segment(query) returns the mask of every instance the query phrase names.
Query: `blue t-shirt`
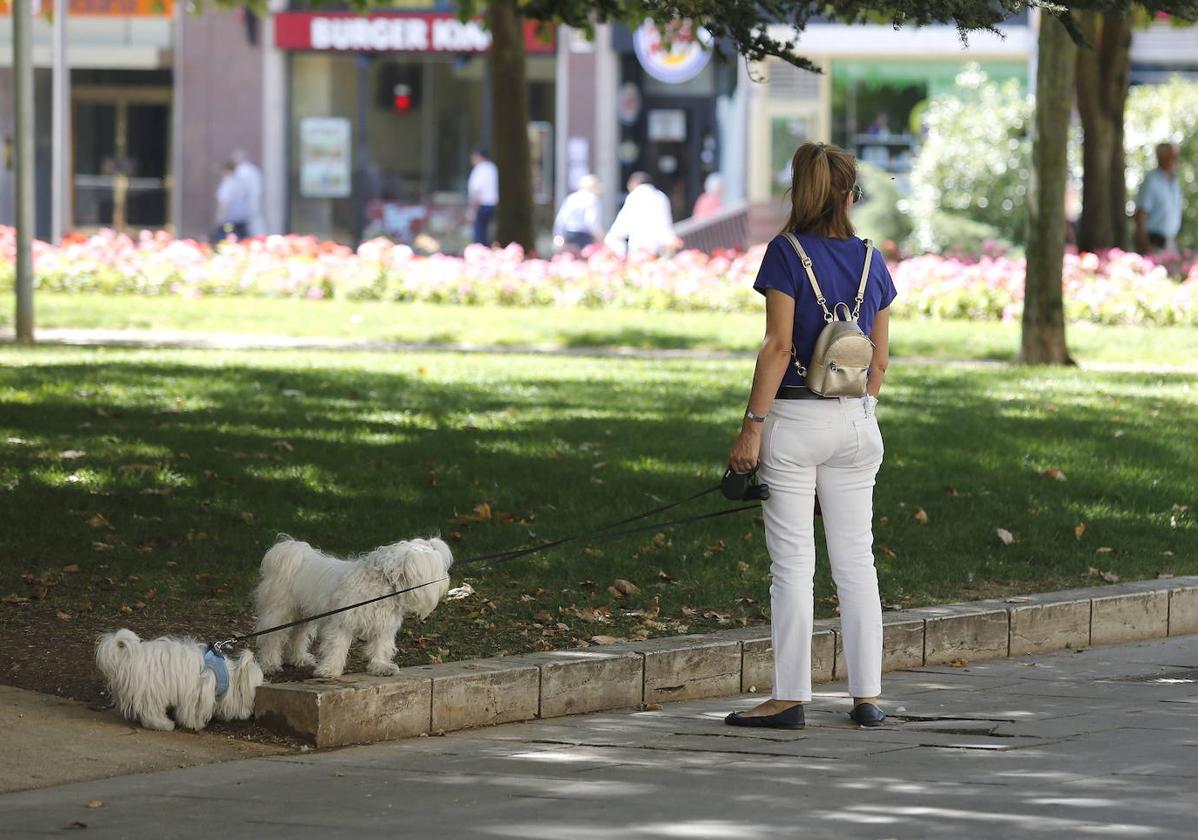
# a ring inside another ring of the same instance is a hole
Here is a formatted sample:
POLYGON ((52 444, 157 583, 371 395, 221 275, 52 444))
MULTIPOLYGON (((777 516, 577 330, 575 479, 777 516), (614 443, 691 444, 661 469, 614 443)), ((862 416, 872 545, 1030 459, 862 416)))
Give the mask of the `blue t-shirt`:
MULTIPOLYGON (((781 234, 769 243, 753 287, 764 296, 767 289, 776 289, 795 299, 793 342, 799 359, 805 366, 809 363, 816 341, 826 322, 801 262, 791 243, 781 234)), ((798 239, 811 260, 814 273, 831 311, 836 303, 845 302, 852 309, 864 264, 866 248, 863 240, 857 237, 842 239, 799 234, 798 239)), ((883 256, 875 249, 858 322, 863 332, 870 336, 877 312, 889 306, 897 293, 883 256)), ((803 385, 805 380, 791 363, 782 381, 782 385, 803 385)))

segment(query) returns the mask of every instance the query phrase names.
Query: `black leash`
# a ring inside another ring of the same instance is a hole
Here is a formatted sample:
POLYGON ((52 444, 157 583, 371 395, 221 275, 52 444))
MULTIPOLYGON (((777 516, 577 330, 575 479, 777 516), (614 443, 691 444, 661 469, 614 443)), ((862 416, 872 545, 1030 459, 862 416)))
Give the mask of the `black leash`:
MULTIPOLYGON (((495 565, 589 537, 598 537, 598 541, 615 540, 638 533, 676 527, 683 524, 716 518, 757 508, 757 504, 744 506, 617 530, 621 526, 667 511, 710 494, 720 489, 719 484, 690 496, 579 534, 534 546, 479 556, 455 562, 455 567, 490 561, 495 565)), ((302 625, 451 579, 447 576, 369 599, 273 627, 232 637, 210 644, 209 648, 219 654, 229 646, 261 636, 302 625)))

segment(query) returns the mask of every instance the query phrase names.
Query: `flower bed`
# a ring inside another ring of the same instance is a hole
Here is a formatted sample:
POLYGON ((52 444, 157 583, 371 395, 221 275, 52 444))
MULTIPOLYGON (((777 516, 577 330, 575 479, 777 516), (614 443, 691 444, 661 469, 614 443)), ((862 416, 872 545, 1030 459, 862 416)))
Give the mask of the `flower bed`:
MULTIPOLYGON (((70 236, 57 247, 38 242, 33 248, 38 289, 125 295, 256 296, 323 299, 327 297, 478 305, 616 307, 654 310, 745 311, 760 308, 760 297, 750 288, 765 249, 761 244, 744 253, 703 254, 689 250, 668 259, 622 259, 601 248, 591 249, 584 258, 525 259, 517 245, 500 250, 471 245, 462 257, 419 254, 381 238, 363 243, 357 250, 305 236, 274 236, 217 246, 177 239, 163 232, 144 232, 135 239, 108 230, 89 236, 70 236)), ((1103 254, 1068 255, 1064 266, 1067 318, 1113 324, 1198 325, 1198 262, 1160 264, 1135 254, 1113 251, 1103 254)), ((899 293, 895 315, 980 319, 1017 318, 1023 305, 1023 259, 989 255, 978 258, 921 255, 890 263, 899 293)), ((0 228, 0 290, 13 288, 13 230, 0 228)))

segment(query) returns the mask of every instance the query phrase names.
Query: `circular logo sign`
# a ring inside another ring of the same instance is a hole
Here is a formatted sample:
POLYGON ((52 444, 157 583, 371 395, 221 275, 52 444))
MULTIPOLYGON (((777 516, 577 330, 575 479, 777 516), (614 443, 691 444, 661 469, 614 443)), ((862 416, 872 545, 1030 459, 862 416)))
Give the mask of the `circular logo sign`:
POLYGON ((678 84, 691 80, 702 71, 710 59, 711 34, 701 27, 693 27, 689 21, 675 21, 667 24, 665 36, 652 20, 646 20, 635 32, 633 37, 635 53, 641 65, 649 75, 665 83, 678 84))

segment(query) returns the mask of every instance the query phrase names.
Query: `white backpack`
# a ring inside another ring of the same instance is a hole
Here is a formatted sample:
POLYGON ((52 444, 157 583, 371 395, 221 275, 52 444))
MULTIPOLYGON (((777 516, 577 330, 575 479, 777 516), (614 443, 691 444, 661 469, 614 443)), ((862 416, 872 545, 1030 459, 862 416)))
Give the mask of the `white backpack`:
POLYGON ((823 313, 826 324, 817 338, 810 362, 804 368, 793 345, 791 351, 794 364, 799 374, 805 377, 806 385, 812 392, 824 397, 860 397, 865 395, 869 368, 873 355, 874 345, 857 324, 866 287, 874 249, 870 240, 865 240, 866 250, 865 261, 853 309, 843 302, 836 303, 831 312, 826 305, 826 300, 816 279, 811 261, 798 240, 792 233, 785 233, 786 237, 798 255, 823 313))

